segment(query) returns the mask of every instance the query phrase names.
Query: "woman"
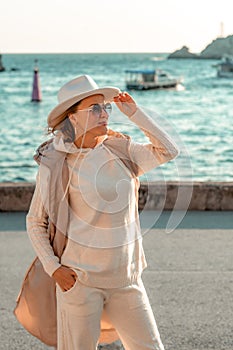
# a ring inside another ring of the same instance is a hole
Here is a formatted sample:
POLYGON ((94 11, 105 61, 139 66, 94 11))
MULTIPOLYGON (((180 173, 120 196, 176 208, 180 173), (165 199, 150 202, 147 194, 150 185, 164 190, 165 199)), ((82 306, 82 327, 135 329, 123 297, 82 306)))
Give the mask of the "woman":
POLYGON ((141 278, 142 271, 146 266, 141 239, 137 205, 138 177, 151 169, 176 157, 178 153, 177 148, 165 132, 160 129, 153 120, 140 109, 130 95, 112 87, 99 88, 92 78, 85 75, 74 79, 63 86, 58 93, 59 104, 52 110, 48 117, 48 126, 55 135, 51 143, 39 152, 41 161, 36 187, 27 218, 27 230, 33 246, 47 274, 56 281, 57 313, 57 334, 58 350, 96 350, 100 333, 100 322, 103 309, 115 328, 125 348, 131 350, 164 349, 141 278), (146 144, 135 143, 125 135, 108 130, 108 120, 113 100, 119 109, 124 114, 144 132, 150 142, 146 144), (61 258, 57 257, 49 241, 48 227, 50 221, 68 238, 61 258))

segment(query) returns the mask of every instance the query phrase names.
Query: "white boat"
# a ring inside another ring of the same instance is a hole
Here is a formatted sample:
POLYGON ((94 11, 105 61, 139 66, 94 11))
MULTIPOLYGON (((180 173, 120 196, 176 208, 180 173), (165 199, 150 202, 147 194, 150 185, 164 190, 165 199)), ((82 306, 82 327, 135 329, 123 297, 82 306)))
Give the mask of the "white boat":
POLYGON ((233 78, 233 57, 226 56, 228 57, 224 57, 223 61, 216 65, 217 67, 217 75, 218 77, 229 78, 233 78))
POLYGON ((157 70, 127 70, 125 71, 126 75, 125 79, 126 87, 127 89, 142 90, 156 89, 173 88, 175 87, 183 81, 182 77, 176 78, 171 76, 166 72, 160 69, 155 69, 157 70))

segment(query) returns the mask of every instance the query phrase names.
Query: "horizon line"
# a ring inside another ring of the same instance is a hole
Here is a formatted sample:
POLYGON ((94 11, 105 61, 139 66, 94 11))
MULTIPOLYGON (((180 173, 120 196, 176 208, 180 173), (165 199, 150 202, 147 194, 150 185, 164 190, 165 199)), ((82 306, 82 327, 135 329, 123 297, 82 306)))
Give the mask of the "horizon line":
POLYGON ((13 54, 144 54, 142 53, 147 54, 169 54, 172 52, 148 51, 121 51, 123 52, 119 51, 114 52, 112 51, 91 51, 69 52, 65 52, 57 51, 51 52, 47 51, 43 52, 42 51, 38 52, 6 52, 0 51, 1 56, 2 55, 13 54))

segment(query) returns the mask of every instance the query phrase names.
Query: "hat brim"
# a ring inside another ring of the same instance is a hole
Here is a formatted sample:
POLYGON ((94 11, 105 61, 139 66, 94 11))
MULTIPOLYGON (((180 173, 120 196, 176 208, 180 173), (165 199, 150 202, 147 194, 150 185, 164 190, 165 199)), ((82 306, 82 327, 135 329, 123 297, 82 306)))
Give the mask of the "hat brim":
POLYGON ((103 95, 106 102, 111 102, 115 96, 116 96, 120 93, 120 89, 119 89, 115 87, 104 87, 106 88, 93 89, 95 90, 88 91, 82 94, 80 94, 69 99, 57 105, 49 114, 47 120, 49 128, 50 127, 54 127, 59 124, 62 120, 59 120, 59 116, 63 113, 69 108, 76 103, 87 97, 94 95, 99 94, 103 95))

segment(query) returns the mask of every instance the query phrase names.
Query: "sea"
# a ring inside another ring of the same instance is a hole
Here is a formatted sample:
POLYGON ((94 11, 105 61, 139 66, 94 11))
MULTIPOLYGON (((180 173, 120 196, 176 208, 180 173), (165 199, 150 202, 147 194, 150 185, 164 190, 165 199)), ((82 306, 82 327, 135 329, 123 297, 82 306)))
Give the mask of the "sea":
MULTIPOLYGON (((194 59, 167 59, 168 54, 144 53, 116 53, 94 54, 2 54, 2 62, 6 70, 0 73, 0 124, 1 128, 0 149, 0 182, 34 182, 38 168, 33 158, 35 151, 39 144, 48 138, 46 126, 47 115, 57 103, 57 92, 63 84, 79 75, 90 74, 100 87, 107 86, 116 86, 125 92, 125 69, 161 69, 176 77, 182 77, 182 83, 176 89, 160 90, 137 91, 133 90, 129 92, 138 104, 153 118, 160 128, 164 129, 177 144, 180 150, 179 156, 173 161, 152 170, 147 174, 142 176, 142 180, 157 181, 223 181, 227 182, 233 180, 233 80, 217 77, 216 65, 218 61, 214 60, 194 59), (42 98, 41 102, 31 102, 32 88, 35 60, 37 60, 42 98)), ((120 114, 114 105, 113 114, 109 120, 109 127, 128 134, 136 141, 144 143, 148 142, 146 136, 125 116, 120 114)))

